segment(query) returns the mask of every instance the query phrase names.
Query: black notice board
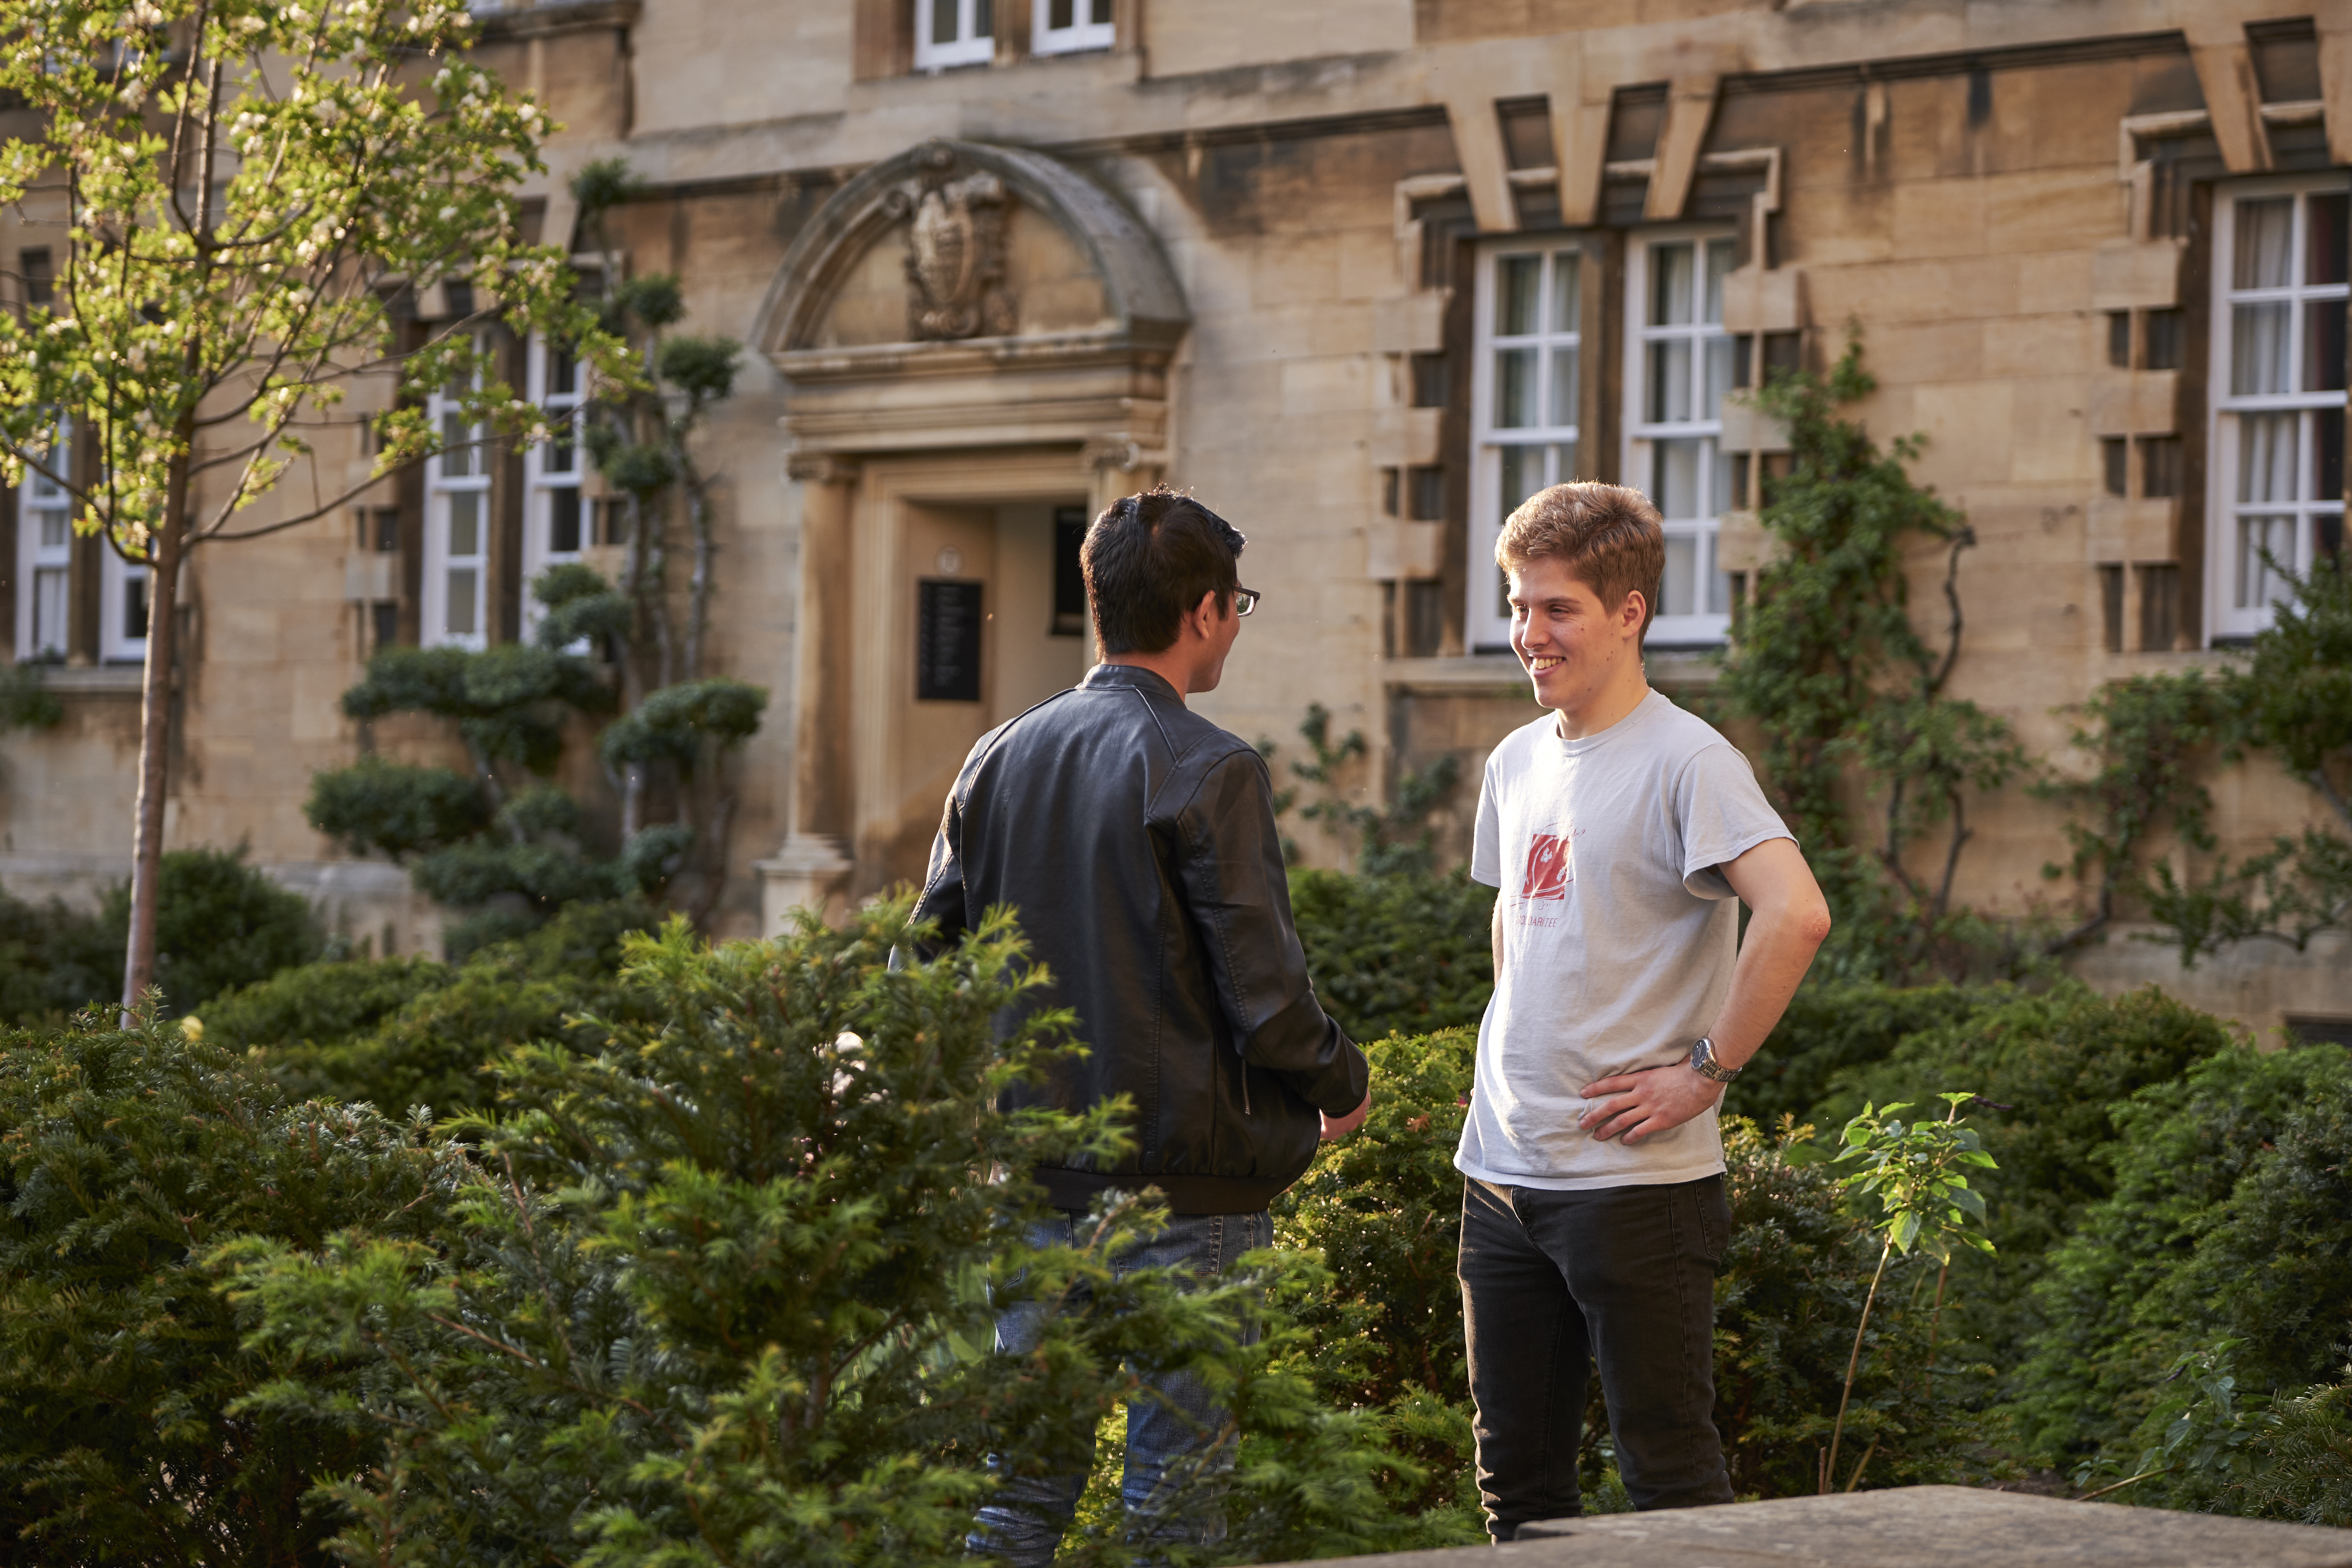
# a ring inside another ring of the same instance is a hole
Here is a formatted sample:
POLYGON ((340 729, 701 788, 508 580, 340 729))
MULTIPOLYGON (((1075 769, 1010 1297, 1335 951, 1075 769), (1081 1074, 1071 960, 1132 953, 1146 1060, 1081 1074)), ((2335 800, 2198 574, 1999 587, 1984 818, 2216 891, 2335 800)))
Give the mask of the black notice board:
POLYGON ((982 584, 975 581, 926 578, 919 581, 918 668, 917 700, 974 702, 982 701, 982 584))

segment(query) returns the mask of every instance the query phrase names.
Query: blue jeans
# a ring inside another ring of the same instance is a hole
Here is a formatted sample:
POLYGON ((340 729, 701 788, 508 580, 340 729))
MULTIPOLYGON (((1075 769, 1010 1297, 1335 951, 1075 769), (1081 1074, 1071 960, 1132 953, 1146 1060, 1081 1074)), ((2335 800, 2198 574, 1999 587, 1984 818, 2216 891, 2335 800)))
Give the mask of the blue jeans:
MULTIPOLYGON (((1184 1479, 1224 1420, 1198 1378, 1180 1371, 1150 1384, 1157 1398, 1139 1398, 1129 1405, 1122 1498, 1132 1533, 1151 1539, 1209 1544, 1223 1539, 1226 1525, 1221 1508, 1190 1509, 1184 1516, 1154 1521, 1163 1481, 1173 1466, 1184 1479)), ((980 1510, 966 1548, 1017 1568, 1045 1568, 1051 1562, 1088 1479, 1085 1465, 1054 1477, 1003 1476, 992 1500, 980 1510)), ((1115 1260, 1116 1273, 1121 1278, 1139 1269, 1174 1268, 1202 1279, 1225 1272, 1242 1254, 1270 1243, 1271 1217, 1261 1213, 1171 1216, 1165 1229, 1115 1260)), ((998 1313, 995 1343, 1000 1353, 1023 1354, 1035 1346, 1048 1320, 1049 1305, 1024 1301, 998 1313)), ((1034 1247, 1075 1246, 1085 1215, 1065 1211, 1031 1227, 1027 1238, 1034 1247)), ((1229 1473, 1234 1458, 1228 1445, 1205 1461, 1211 1474, 1229 1473)))

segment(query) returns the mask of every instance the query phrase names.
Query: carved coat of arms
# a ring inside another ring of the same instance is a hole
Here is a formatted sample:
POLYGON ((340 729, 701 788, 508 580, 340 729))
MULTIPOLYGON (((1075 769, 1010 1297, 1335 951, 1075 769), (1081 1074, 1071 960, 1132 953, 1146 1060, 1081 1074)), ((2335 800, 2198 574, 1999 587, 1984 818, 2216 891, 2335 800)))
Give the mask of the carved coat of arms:
POLYGON ((938 147, 921 174, 900 188, 896 204, 909 214, 905 267, 909 287, 909 336, 915 341, 946 341, 1010 334, 1015 329, 1016 302, 1004 287, 1006 222, 1013 199, 1001 177, 982 170, 958 175, 953 154, 938 147))

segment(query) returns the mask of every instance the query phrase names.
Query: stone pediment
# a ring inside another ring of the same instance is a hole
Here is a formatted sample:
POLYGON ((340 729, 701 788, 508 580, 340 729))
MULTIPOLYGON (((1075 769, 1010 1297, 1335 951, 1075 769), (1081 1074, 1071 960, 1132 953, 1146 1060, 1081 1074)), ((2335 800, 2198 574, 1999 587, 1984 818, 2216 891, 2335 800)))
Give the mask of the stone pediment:
POLYGON ((1159 240, 1119 200, 1066 164, 1035 151, 935 139, 865 171, 835 193, 795 239, 762 308, 756 341, 789 383, 787 428, 796 450, 843 452, 1105 438, 1157 447, 1164 419, 1164 368, 1190 318, 1159 240))

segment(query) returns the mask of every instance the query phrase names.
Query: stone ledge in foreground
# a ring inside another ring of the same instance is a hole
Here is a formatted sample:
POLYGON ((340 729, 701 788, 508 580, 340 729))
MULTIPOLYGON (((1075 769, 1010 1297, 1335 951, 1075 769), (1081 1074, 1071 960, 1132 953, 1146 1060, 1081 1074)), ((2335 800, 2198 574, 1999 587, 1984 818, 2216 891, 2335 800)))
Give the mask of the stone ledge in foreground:
POLYGON ((1389 1568, 2352 1568, 2352 1531, 1943 1486, 1925 1486, 1842 1495, 1545 1521, 1526 1526, 1519 1540, 1506 1545, 1410 1552, 1343 1560, 1389 1568))

